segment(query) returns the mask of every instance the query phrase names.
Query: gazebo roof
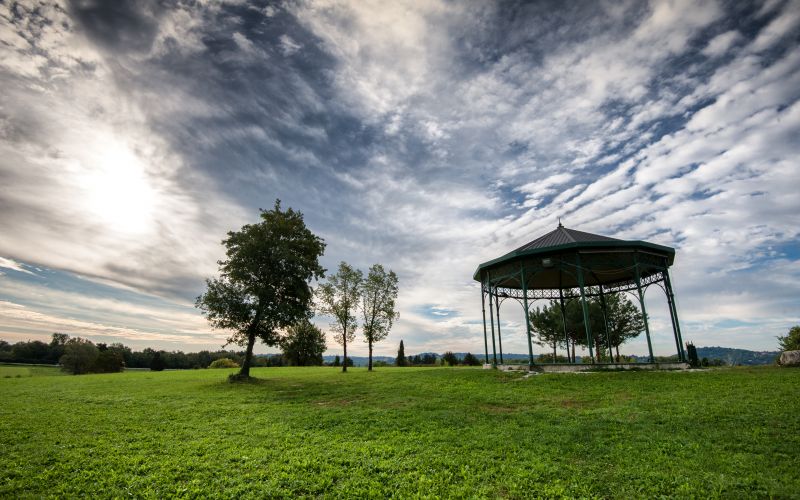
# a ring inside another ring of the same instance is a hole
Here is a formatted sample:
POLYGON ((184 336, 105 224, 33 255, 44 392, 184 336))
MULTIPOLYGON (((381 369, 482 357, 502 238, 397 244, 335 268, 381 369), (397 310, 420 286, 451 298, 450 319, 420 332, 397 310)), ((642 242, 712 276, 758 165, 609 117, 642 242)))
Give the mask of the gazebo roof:
MULTIPOLYGON (((560 224, 556 229, 496 259, 480 264, 473 276, 476 281, 481 281, 482 271, 494 272, 513 264, 532 264, 541 265, 541 258, 552 257, 557 258, 580 254, 586 256, 587 262, 583 265, 591 265, 590 262, 599 263, 604 260, 603 256, 613 256, 614 263, 603 264, 603 276, 587 276, 587 285, 614 282, 627 279, 632 275, 629 266, 633 264, 633 254, 644 253, 666 261, 667 266, 672 265, 675 253, 673 248, 638 240, 622 240, 567 228, 560 224), (612 272, 612 268, 616 268, 617 272, 612 272)), ((564 286, 575 285, 569 278, 562 282, 564 278, 559 274, 547 270, 536 278, 537 284, 529 283, 531 287, 557 288, 559 282, 564 286)), ((520 287, 522 283, 514 284, 515 278, 510 278, 503 286, 520 287)))

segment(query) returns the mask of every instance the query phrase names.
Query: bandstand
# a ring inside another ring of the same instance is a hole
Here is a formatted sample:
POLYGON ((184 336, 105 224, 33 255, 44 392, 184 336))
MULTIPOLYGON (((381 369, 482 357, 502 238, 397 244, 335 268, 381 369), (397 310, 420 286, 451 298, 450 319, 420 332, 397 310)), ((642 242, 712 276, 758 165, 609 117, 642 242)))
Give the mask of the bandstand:
POLYGON ((565 300, 580 299, 587 345, 592 363, 598 361, 600 354, 593 351, 594 335, 608 335, 605 308, 605 294, 619 292, 630 292, 638 301, 643 319, 650 364, 655 363, 644 295, 646 288, 654 284, 665 291, 679 362, 686 361, 672 286, 668 269, 674 263, 675 249, 643 241, 627 241, 565 228, 560 222, 556 229, 505 255, 479 265, 473 278, 481 283, 482 305, 486 363, 495 366, 503 364, 503 353, 500 326, 500 305, 507 298, 518 300, 524 309, 528 345, 529 369, 534 367, 533 341, 531 336, 530 307, 535 300, 555 300, 560 304, 565 338, 569 347, 565 315, 565 300), (587 301, 589 297, 598 297, 603 308, 605 332, 592 332, 587 301), (489 306, 489 323, 487 328, 486 302, 489 306), (491 361, 489 347, 489 334, 491 334, 491 361))

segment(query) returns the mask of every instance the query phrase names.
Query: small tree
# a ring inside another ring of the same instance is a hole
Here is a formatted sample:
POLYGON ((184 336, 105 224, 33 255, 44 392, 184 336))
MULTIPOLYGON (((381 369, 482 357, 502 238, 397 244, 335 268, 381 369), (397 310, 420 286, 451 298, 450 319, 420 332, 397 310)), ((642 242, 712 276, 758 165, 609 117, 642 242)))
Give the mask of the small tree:
POLYGON ((245 356, 237 378, 248 379, 253 349, 256 337, 271 347, 279 342, 278 330, 288 327, 308 317, 313 293, 310 282, 323 276, 324 272, 318 261, 326 244, 306 227, 301 213, 291 209, 281 210, 280 200, 276 200, 274 208, 268 211, 261 210, 261 223, 244 225, 239 232, 229 232, 223 243, 226 247, 227 260, 218 262, 221 276, 206 281, 208 290, 196 300, 196 304, 214 328, 232 330, 228 342, 246 346, 245 356))
MULTIPOLYGON (((320 285, 318 291, 319 303, 319 310, 322 314, 331 315, 334 319, 330 326, 334 333, 334 338, 336 342, 343 346, 344 358, 347 359, 347 341, 354 341, 357 324, 355 313, 359 303, 363 274, 360 270, 355 269, 345 262, 341 262, 336 274, 329 277, 327 283, 320 285)), ((342 372, 347 372, 347 362, 342 365, 342 372)))
POLYGON ((363 316, 363 329, 365 340, 368 344, 369 355, 368 360, 368 371, 372 371, 373 365, 372 359, 373 351, 373 344, 386 338, 395 320, 399 317, 399 313, 395 310, 395 303, 398 293, 398 279, 395 273, 390 270, 388 274, 380 264, 375 264, 370 268, 367 278, 363 281, 361 293, 361 309, 363 316))
POLYGON ((464 365, 471 366, 478 366, 482 363, 480 361, 477 357, 472 354, 468 352, 469 353, 466 353, 462 361, 464 365))
POLYGON ((323 361, 322 353, 326 350, 326 341, 324 333, 307 319, 304 319, 298 324, 288 328, 286 333, 282 338, 280 342, 283 352, 284 357, 290 365, 299 366, 307 366, 322 365, 323 361))
POLYGON ((399 346, 398 353, 396 359, 396 366, 401 367, 406 366, 407 364, 404 352, 404 345, 402 340, 401 339, 399 346))
POLYGON ((338 367, 341 366, 341 361, 339 355, 337 354, 334 359, 333 364, 334 367, 338 367))
POLYGON ((442 361, 444 365, 451 366, 456 366, 458 363, 458 359, 456 355, 452 352, 450 351, 446 351, 442 357, 442 361))
POLYGON ((115 350, 106 349, 100 351, 95 362, 94 367, 92 371, 99 373, 114 373, 123 371, 124 365, 124 359, 120 353, 115 350))
POLYGON ((151 371, 163 371, 165 368, 165 363, 161 355, 161 351, 156 351, 153 355, 150 363, 150 367, 151 371))
POLYGON ((800 350, 800 325, 791 327, 787 335, 777 337, 778 339, 781 351, 800 350))
POLYGON ((68 340, 64 346, 64 353, 60 359, 63 370, 73 374, 83 374, 91 372, 99 355, 99 351, 95 345, 89 340, 78 337, 68 340))

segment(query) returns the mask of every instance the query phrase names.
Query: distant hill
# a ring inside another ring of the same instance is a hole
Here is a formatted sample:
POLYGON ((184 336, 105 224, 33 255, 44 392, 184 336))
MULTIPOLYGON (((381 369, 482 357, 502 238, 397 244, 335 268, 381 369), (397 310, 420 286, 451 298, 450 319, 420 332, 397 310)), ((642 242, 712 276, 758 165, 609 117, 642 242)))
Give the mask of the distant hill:
POLYGON ((697 349, 699 358, 720 359, 731 365, 767 365, 774 364, 776 359, 780 355, 780 351, 754 351, 741 349, 713 346, 711 347, 698 347, 697 349))

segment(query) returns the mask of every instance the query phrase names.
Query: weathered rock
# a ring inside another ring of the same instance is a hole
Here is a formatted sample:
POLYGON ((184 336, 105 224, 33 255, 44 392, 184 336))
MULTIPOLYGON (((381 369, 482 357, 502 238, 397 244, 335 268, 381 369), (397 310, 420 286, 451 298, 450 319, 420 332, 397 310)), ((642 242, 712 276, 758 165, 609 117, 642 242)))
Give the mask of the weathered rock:
POLYGON ((795 350, 791 351, 785 351, 780 354, 779 364, 783 366, 800 366, 800 350, 795 350))

